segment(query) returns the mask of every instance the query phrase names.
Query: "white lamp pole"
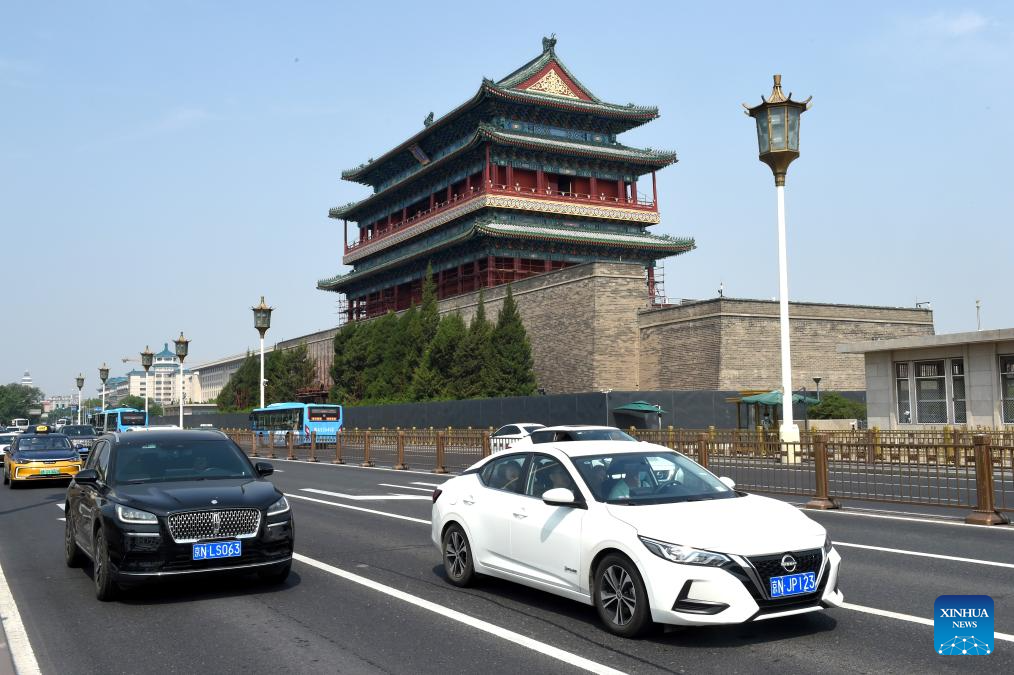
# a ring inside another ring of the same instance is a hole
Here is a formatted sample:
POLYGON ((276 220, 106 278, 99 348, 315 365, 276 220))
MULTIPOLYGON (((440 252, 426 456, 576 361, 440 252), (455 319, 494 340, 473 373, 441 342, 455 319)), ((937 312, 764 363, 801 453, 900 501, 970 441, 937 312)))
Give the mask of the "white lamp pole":
POLYGON ((785 96, 781 88, 781 75, 774 75, 774 84, 771 95, 754 108, 743 104, 747 114, 756 120, 759 154, 759 159, 770 167, 774 175, 776 188, 778 228, 779 285, 782 404, 783 416, 780 432, 781 442, 787 444, 788 462, 796 462, 796 446, 800 439, 799 430, 793 419, 789 313, 788 308, 789 293, 788 288, 784 188, 788 167, 799 155, 800 115, 807 110, 811 97, 803 101, 793 101, 790 94, 785 96))
POLYGON ((145 403, 145 423, 147 429, 150 426, 149 415, 149 407, 148 403, 149 395, 149 370, 153 363, 153 354, 147 345, 145 351, 141 352, 141 362, 145 372, 145 395, 144 399, 145 403))
POLYGON ((81 409, 82 403, 82 390, 84 383, 84 379, 83 374, 78 374, 80 375, 76 378, 76 382, 79 393, 78 398, 78 407, 77 424, 80 425, 82 424, 82 413, 81 409))
POLYGON ((107 431, 107 425, 105 412, 106 408, 106 380, 108 379, 109 369, 104 362, 101 368, 99 369, 100 379, 102 383, 101 404, 103 424, 103 432, 107 431))
POLYGON ((260 337, 260 377, 259 382, 260 408, 265 408, 265 380, 264 376, 265 364, 265 353, 264 342, 265 334, 270 326, 271 313, 274 309, 265 304, 264 296, 261 296, 261 300, 259 305, 251 308, 254 313, 255 328, 259 331, 260 337))
POLYGON ((181 331, 179 338, 174 340, 176 355, 179 360, 179 427, 183 430, 184 402, 183 388, 184 366, 184 360, 188 353, 188 347, 190 340, 186 339, 181 331))

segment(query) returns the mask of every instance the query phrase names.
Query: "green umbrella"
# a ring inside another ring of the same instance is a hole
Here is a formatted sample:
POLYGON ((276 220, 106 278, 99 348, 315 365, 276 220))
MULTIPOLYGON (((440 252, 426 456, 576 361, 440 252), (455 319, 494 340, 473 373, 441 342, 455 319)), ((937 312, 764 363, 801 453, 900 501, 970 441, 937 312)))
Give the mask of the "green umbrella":
MULTIPOLYGON (((782 405, 782 394, 780 390, 773 390, 769 392, 743 397, 740 402, 751 404, 760 404, 773 406, 776 405, 782 405)), ((808 405, 813 405, 819 403, 817 399, 799 394, 795 392, 792 396, 793 403, 805 402, 808 405)))
POLYGON ((613 412, 628 412, 651 413, 667 413, 659 405, 653 404, 643 401, 635 401, 635 402, 614 408, 613 412))

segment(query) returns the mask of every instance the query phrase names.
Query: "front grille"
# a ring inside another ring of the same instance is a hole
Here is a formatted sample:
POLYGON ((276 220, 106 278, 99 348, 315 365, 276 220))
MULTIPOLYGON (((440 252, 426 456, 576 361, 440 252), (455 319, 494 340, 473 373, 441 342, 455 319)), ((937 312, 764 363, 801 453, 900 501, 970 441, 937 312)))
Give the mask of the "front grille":
POLYGON ((196 541, 229 538, 251 538, 258 534, 261 516, 260 511, 255 509, 234 509, 226 510, 204 511, 173 513, 168 516, 168 527, 171 535, 176 543, 191 543, 196 541))
POLYGON ((823 558, 821 548, 789 553, 796 561, 796 568, 791 572, 785 570, 780 562, 785 554, 780 554, 751 557, 747 558, 756 570, 766 588, 770 585, 769 580, 773 577, 810 572, 819 573, 823 558))

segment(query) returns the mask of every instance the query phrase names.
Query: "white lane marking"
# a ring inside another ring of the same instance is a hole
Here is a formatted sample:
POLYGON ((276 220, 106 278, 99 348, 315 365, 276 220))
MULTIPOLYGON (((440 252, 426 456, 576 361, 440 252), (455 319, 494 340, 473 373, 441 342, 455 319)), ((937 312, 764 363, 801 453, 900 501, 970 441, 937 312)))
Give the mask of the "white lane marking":
POLYGON ((66 503, 57 503, 56 506, 62 510, 64 510, 66 505, 64 504, 66 503))
MULTIPOLYGON (((982 525, 929 518, 917 518, 898 516, 882 515, 870 513, 858 513, 841 509, 813 510, 805 509, 808 515, 825 514, 847 515, 861 517, 884 519, 935 524, 941 524, 951 526, 960 526, 974 528, 984 528, 991 531, 998 531, 1014 532, 1014 527, 999 525, 982 525)), ((803 509, 803 505, 796 508, 803 509)))
POLYGON ((405 592, 297 553, 293 553, 293 558, 312 567, 382 593, 420 608, 448 618, 497 637, 592 673, 615 675, 623 672, 596 662, 509 630, 503 627, 484 621, 405 592))
POLYGON ((355 495, 312 488, 301 488, 301 491, 357 501, 396 500, 431 500, 431 496, 415 495, 355 495))
POLYGON ((440 486, 444 483, 434 483, 414 481, 410 484, 415 485, 427 486, 435 488, 440 486))
POLYGON ((875 550, 885 552, 932 558, 968 563, 1009 568, 1014 569, 1014 564, 1008 563, 960 557, 938 554, 906 550, 867 545, 857 544, 836 541, 832 543, 836 546, 875 550))
POLYGON ((381 483, 379 483, 378 486, 390 487, 402 489, 406 489, 427 492, 432 493, 433 489, 431 488, 425 488, 415 487, 404 485, 381 483))
POLYGON ((15 672, 19 675, 39 675, 41 672, 19 612, 1 566, 0 569, 0 624, 6 635, 9 650, 13 658, 15 672))
POLYGON ((280 461, 297 463, 312 466, 326 466, 336 468, 343 468, 367 470, 378 471, 388 471, 400 474, 415 474, 419 475, 432 476, 434 472, 430 471, 422 471, 406 469, 397 469, 382 467, 364 467, 357 464, 335 464, 329 461, 310 462, 306 460, 257 457, 256 458, 250 457, 255 460, 266 459, 272 462, 280 461))
POLYGON ((426 525, 431 525, 430 521, 403 515, 386 512, 345 504, 338 503, 294 494, 287 494, 287 497, 323 504, 346 509, 364 512, 419 523, 426 525))
MULTIPOLYGON (((923 617, 916 616, 848 603, 847 601, 841 604, 842 608, 863 613, 901 620, 928 626, 934 626, 934 620, 923 617)), ((1014 642, 1014 635, 998 632, 994 632, 995 639, 1014 642)))

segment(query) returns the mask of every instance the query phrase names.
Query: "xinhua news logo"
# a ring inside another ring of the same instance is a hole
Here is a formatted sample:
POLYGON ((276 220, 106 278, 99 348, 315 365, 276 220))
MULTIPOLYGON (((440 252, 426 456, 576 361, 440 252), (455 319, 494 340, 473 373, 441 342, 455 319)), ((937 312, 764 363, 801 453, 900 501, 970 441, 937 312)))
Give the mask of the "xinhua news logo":
POLYGON ((934 605, 934 647, 937 654, 965 656, 992 654, 994 647, 994 602, 991 597, 983 595, 944 595, 937 598, 934 605))

